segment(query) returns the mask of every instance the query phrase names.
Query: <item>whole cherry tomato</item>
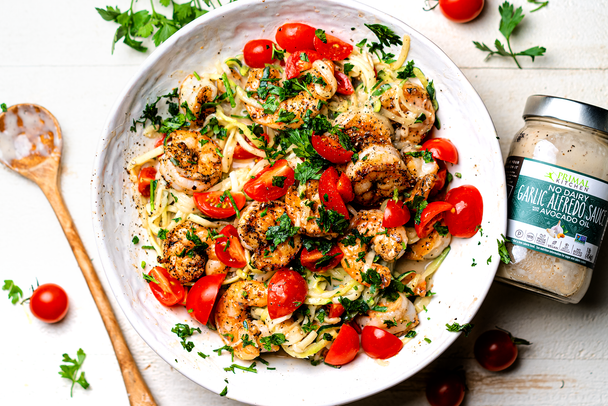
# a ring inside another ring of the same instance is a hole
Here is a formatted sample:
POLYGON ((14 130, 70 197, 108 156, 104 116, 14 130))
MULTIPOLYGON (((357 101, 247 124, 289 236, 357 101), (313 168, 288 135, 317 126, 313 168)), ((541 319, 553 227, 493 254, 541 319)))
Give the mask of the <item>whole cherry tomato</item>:
POLYGON ((290 186, 295 182, 295 172, 290 166, 287 160, 283 159, 279 159, 272 166, 268 166, 256 175, 254 179, 250 179, 243 187, 244 192, 252 199, 258 201, 266 201, 275 200, 285 195, 290 186))
POLYGON ((439 7, 443 14, 450 20, 459 23, 463 23, 468 22, 476 18, 481 12, 484 6, 484 0, 439 0, 439 7))
MULTIPOLYGON (((242 160, 244 159, 259 158, 258 156, 251 153, 244 148, 238 143, 237 144, 233 154, 233 158, 236 159, 242 160)), ((245 136, 245 141, 254 148, 258 149, 249 139, 249 138, 245 136)), ((269 141, 269 136, 264 132, 261 136, 265 139, 267 144, 269 141)))
POLYGON ((328 136, 312 135, 311 142, 313 147, 322 157, 331 162, 337 164, 341 164, 349 162, 354 154, 352 151, 348 151, 336 140, 328 136))
POLYGON ((271 64, 273 61, 272 54, 273 56, 273 47, 274 43, 272 41, 265 39, 255 39, 257 40, 252 40, 246 43, 243 51, 245 64, 253 68, 264 68, 266 64, 271 64))
POLYGON ((140 170, 138 177, 138 190, 142 196, 146 197, 150 197, 150 184, 155 178, 157 172, 155 168, 151 167, 145 167, 140 170))
POLYGON ((276 41, 282 48, 289 52, 293 52, 303 50, 314 49, 314 45, 313 41, 315 34, 315 28, 305 24, 299 23, 287 23, 279 27, 276 34, 276 41))
POLYGON ((432 378, 426 389, 426 396, 431 406, 459 406, 462 402, 465 395, 465 384, 463 374, 458 372, 452 372, 432 378))
POLYGON ((63 319, 67 313, 69 305, 69 300, 65 290, 58 285, 51 283, 47 283, 37 287, 30 299, 30 309, 33 315, 40 320, 46 323, 56 323, 63 319))
POLYGON ((322 59, 321 55, 315 51, 311 50, 304 50, 300 51, 296 51, 287 58, 285 66, 285 70, 286 78, 289 79, 295 78, 300 76, 301 72, 311 69, 313 64, 317 60, 322 59))
POLYGON ((309 251, 305 248, 302 249, 300 260, 302 265, 313 272, 323 272, 336 267, 340 263, 344 256, 344 255, 338 246, 334 245, 328 253, 324 255, 317 249, 309 251), (323 258, 328 258, 328 260, 323 260, 323 258))
MULTIPOLYGON (((231 199, 224 194, 224 192, 218 191, 211 192, 194 193, 193 196, 195 204, 199 210, 209 217, 217 219, 222 219, 230 217, 236 214, 231 199)), ((229 192, 240 211, 243 208, 246 202, 246 197, 241 193, 237 193, 229 192)))
POLYGON ((227 275, 225 274, 205 275, 197 281, 189 291, 186 302, 186 309, 191 316, 202 324, 206 325, 208 321, 222 283, 227 275))
POLYGON ((452 210, 453 208, 452 204, 445 202, 433 202, 428 204, 426 208, 422 212, 420 218, 420 223, 415 225, 415 231, 419 238, 424 238, 432 232, 434 224, 439 221, 441 221, 444 215, 443 213, 452 210))
POLYGON ((326 33, 326 42, 323 42, 319 37, 315 35, 313 40, 314 42, 314 49, 323 57, 329 59, 333 61, 340 61, 345 59, 351 54, 353 50, 353 46, 331 35, 326 33))
POLYGON ((328 313, 328 317, 330 318, 334 318, 339 317, 343 314, 345 310, 341 303, 332 303, 329 305, 328 313))
POLYGON ((298 272, 284 268, 282 268, 273 275, 268 284, 268 311, 271 319, 275 319, 292 313, 304 303, 308 290, 307 284, 303 277, 298 272))
POLYGON ((394 335, 378 327, 368 325, 363 328, 361 338, 361 345, 366 354, 372 358, 383 359, 391 358, 400 352, 403 346, 403 342, 394 335))
POLYGON ((481 334, 477 339, 475 343, 474 350, 475 357, 482 367, 490 371, 501 371, 512 365, 518 356, 518 349, 516 344, 531 345, 528 341, 513 337, 510 333, 500 330, 490 330, 481 334))
POLYGON ((337 185, 339 178, 337 170, 333 167, 330 167, 325 170, 321 176, 319 183, 319 195, 323 205, 327 208, 335 211, 343 215, 347 220, 349 217, 349 212, 337 189, 337 185))
POLYGON ((355 358, 360 347, 359 340, 359 336, 353 327, 348 324, 343 324, 340 328, 340 330, 337 336, 329 350, 325 358, 325 362, 331 365, 338 366, 344 365, 350 362, 355 358))
POLYGON ((347 203, 351 202, 354 198, 354 192, 352 187, 352 183, 345 173, 342 173, 339 178, 337 185, 337 189, 344 202, 347 203))
POLYGON ((215 238, 215 252, 217 257, 223 264, 231 267, 240 268, 245 267, 247 263, 246 260, 245 252, 240 242, 237 229, 232 225, 227 225, 220 231, 219 235, 223 235, 224 237, 215 238))
POLYGON ((443 138, 433 138, 435 139, 430 139, 423 144, 421 150, 427 150, 431 152, 434 159, 438 159, 455 164, 457 164, 458 160, 458 154, 457 150, 455 146, 450 140, 443 138))
POLYGON ((483 200, 481 195, 477 188, 471 185, 465 185, 449 190, 446 196, 445 201, 453 205, 454 210, 446 212, 444 215, 445 222, 450 232, 454 237, 469 238, 476 234, 483 218, 483 200))
POLYGON ((384 212, 382 226, 386 228, 391 228, 403 226, 405 224, 409 221, 411 216, 409 211, 407 207, 405 207, 404 202, 399 200, 395 202, 394 199, 390 199, 387 203, 387 206, 384 212))
POLYGON ((152 281, 149 282, 149 286, 153 294, 159 302, 166 306, 172 306, 183 303, 186 296, 186 291, 179 281, 169 274, 165 268, 157 266, 150 271, 148 275, 153 278, 156 282, 152 281))
POLYGON ((334 75, 337 81, 337 93, 345 95, 349 95, 354 93, 354 89, 351 81, 349 77, 345 74, 341 72, 336 71, 334 75))

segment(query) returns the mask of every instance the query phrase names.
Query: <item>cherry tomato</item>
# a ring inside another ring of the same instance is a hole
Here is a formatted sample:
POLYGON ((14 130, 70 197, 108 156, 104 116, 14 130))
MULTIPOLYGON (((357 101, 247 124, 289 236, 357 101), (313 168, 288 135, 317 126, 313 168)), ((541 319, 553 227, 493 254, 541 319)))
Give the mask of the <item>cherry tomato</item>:
POLYGON ((438 159, 455 164, 458 162, 458 154, 457 150, 455 146, 450 140, 443 138, 435 138, 424 142, 421 149, 430 151, 434 159, 438 159))
POLYGON ((344 365, 350 362, 355 358, 360 347, 359 342, 359 337, 354 328, 347 324, 343 324, 337 336, 329 350, 325 358, 325 362, 331 365, 338 366, 344 365))
MULTIPOLYGON (((238 143, 237 144, 234 151, 233 156, 234 159, 244 159, 259 158, 259 157, 251 153, 245 149, 238 143)), ((257 147, 251 142, 249 138, 245 136, 244 138, 248 144, 257 149, 257 147)), ((264 133, 260 136, 263 137, 266 141, 267 144, 270 140, 268 134, 264 133)))
POLYGON ((58 285, 51 283, 47 283, 37 287, 30 299, 30 309, 33 315, 40 320, 46 323, 54 323, 58 322, 64 318, 68 310, 69 304, 69 300, 65 290, 58 285))
POLYGON ((429 195, 431 196, 435 195, 441 191, 445 185, 445 183, 447 175, 447 168, 446 164, 442 161, 437 159, 437 163, 439 167, 439 169, 437 173, 437 177, 434 185, 429 195))
POLYGON ((348 163, 351 159, 354 153, 352 151, 348 151, 336 140, 328 136, 313 135, 311 141, 314 149, 324 158, 332 163, 339 164, 348 163))
MULTIPOLYGON (((209 217, 217 219, 222 219, 230 217, 236 214, 234 207, 230 198, 224 195, 224 192, 218 191, 209 192, 195 193, 193 195, 195 204, 199 210, 209 217)), ((246 202, 245 196, 241 193, 230 193, 239 210, 243 208, 246 202)))
POLYGON ((247 65, 253 68, 264 68, 266 64, 269 64, 273 62, 272 56, 274 43, 272 41, 265 39, 259 39, 255 40, 252 40, 246 43, 243 51, 244 55, 244 60, 247 65))
POLYGON ((436 222, 441 221, 444 215, 443 213, 452 210, 453 208, 452 204, 445 202, 439 202, 433 202, 428 204, 426 208, 422 212, 420 218, 420 223, 415 225, 415 231, 419 238, 424 238, 430 234, 433 230, 433 226, 436 222))
POLYGON ((326 38, 327 42, 325 43, 315 35, 313 40, 314 42, 314 49, 321 54, 322 57, 329 59, 333 61, 340 61, 346 58, 351 54, 353 50, 353 46, 331 35, 326 33, 326 38))
POLYGON ((314 48, 313 40, 315 36, 315 28, 305 24, 299 23, 287 23, 278 28, 275 38, 278 44, 284 49, 289 52, 294 52, 300 50, 306 50, 314 48))
POLYGON ((341 72, 336 71, 334 75, 337 81, 337 93, 345 95, 349 95, 354 93, 354 89, 351 81, 349 77, 345 74, 341 72))
POLYGON ((289 79, 295 78, 300 76, 301 72, 311 69, 313 64, 317 60, 322 59, 321 55, 315 51, 311 50, 305 50, 301 51, 297 51, 292 54, 287 58, 285 66, 285 70, 286 78, 289 79))
POLYGON ((328 313, 328 317, 330 318, 334 318, 339 317, 343 314, 345 310, 341 303, 332 303, 329 305, 328 313))
POLYGON ((273 166, 268 166, 256 175, 254 179, 250 179, 243 187, 244 192, 252 199, 258 201, 266 201, 275 200, 285 195, 290 186, 295 182, 294 171, 290 166, 287 160, 281 159, 275 162, 273 166), (282 184, 276 181, 282 182, 283 187, 278 185, 282 184), (276 186, 272 185, 274 181, 276 186))
POLYGON ((150 183, 155 180, 156 174, 156 169, 152 167, 145 167, 140 170, 138 177, 138 190, 142 196, 146 197, 150 197, 150 183))
POLYGON ((484 0, 439 0, 439 6, 445 17, 452 21, 459 23, 463 23, 468 22, 476 18, 481 12, 484 6, 484 0))
POLYGON ((432 378, 426 389, 426 396, 431 406, 459 406, 463 401, 465 394, 465 385, 463 373, 453 372, 447 374, 432 378))
POLYGON ((342 173, 339 178, 337 185, 337 189, 344 202, 347 203, 351 202, 354 198, 354 194, 351 181, 346 175, 345 173, 342 173))
POLYGON ((159 302, 166 306, 171 306, 182 303, 186 297, 186 290, 180 283, 178 280, 171 276, 165 268, 157 266, 150 271, 148 275, 154 278, 159 283, 153 282, 149 282, 149 286, 153 294, 159 302))
POLYGON ((155 143, 155 148, 157 148, 164 144, 164 142, 168 134, 164 134, 164 136, 160 137, 155 143))
POLYGON ((240 242, 237 230, 233 225, 227 225, 220 231, 219 235, 223 235, 226 237, 220 237, 215 240, 215 252, 217 257, 223 264, 231 267, 240 268, 245 267, 247 263, 246 260, 245 252, 240 242))
POLYGON ((296 309, 302 305, 306 297, 308 289, 306 281, 298 272, 284 268, 282 268, 273 275, 268 285, 268 310, 270 318, 275 319, 293 313, 296 309))
POLYGON ((404 202, 399 200, 396 203, 392 198, 387 202, 387 206, 384 212, 382 226, 386 228, 400 227, 407 223, 410 219, 410 213, 407 207, 404 206, 404 202))
POLYGON ((349 213, 344 202, 337 189, 337 184, 339 179, 337 170, 333 167, 329 167, 321 176, 319 183, 319 196, 324 206, 341 214, 347 219, 349 219, 349 213))
POLYGON ((477 188, 471 185, 464 185, 459 187, 449 190, 446 195, 445 201, 453 205, 454 210, 445 213, 444 218, 450 232, 454 237, 469 238, 476 234, 483 218, 483 200, 481 195, 477 188))
POLYGON ((227 275, 225 274, 216 274, 212 275, 204 276, 197 281, 190 290, 187 297, 186 306, 187 311, 191 314, 191 316, 202 324, 206 325, 208 321, 222 283, 227 275))
POLYGON ((334 245, 331 249, 325 256, 329 256, 333 256, 326 265, 317 266, 318 261, 322 259, 324 256, 318 249, 312 251, 308 251, 305 247, 302 251, 300 259, 302 265, 308 269, 313 272, 323 272, 336 267, 340 262, 344 256, 344 255, 338 246, 334 245))
POLYGON ((403 342, 394 335, 380 328, 368 325, 363 328, 361 339, 361 345, 366 354, 372 358, 383 359, 391 358, 400 352, 403 346, 403 342))
POLYGON ((490 371, 501 371, 512 365, 516 359, 518 354, 518 350, 513 339, 509 333, 499 330, 490 330, 481 334, 477 339, 475 343, 474 350, 475 357, 482 367, 490 371))

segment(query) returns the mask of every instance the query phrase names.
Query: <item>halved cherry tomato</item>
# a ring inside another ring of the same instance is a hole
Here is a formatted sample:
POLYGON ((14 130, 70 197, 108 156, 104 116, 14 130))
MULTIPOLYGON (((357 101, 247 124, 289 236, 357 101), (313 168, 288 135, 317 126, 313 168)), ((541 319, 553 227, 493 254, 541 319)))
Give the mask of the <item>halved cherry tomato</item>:
MULTIPOLYGON (((244 159, 259 158, 259 157, 251 153, 245 149, 238 143, 237 144, 234 151, 233 156, 234 159, 244 159)), ((249 139, 249 138, 245 136, 245 141, 254 148, 258 149, 257 148, 249 139)), ((260 136, 263 137, 266 141, 267 144, 270 140, 268 134, 264 133, 260 136)))
POLYGON ((403 226, 405 224, 409 221, 411 216, 409 211, 407 207, 405 207, 404 202, 399 200, 395 202, 394 199, 390 199, 387 203, 387 206, 384 212, 383 221, 382 226, 386 228, 391 228, 403 226))
POLYGON ((343 314, 345 310, 341 303, 331 303, 329 306, 328 313, 328 317, 330 318, 334 318, 339 317, 343 314))
POLYGON ((307 294, 308 289, 306 281, 298 272, 284 268, 282 268, 273 275, 268 285, 268 311, 271 319, 275 319, 292 313, 303 304, 307 294))
POLYGON ((312 250, 314 251, 309 251, 305 248, 303 248, 300 259, 302 265, 308 269, 313 272, 323 272, 327 270, 335 268, 340 262, 344 256, 344 255, 338 246, 334 245, 329 252, 324 255, 329 256, 333 256, 326 265, 317 266, 317 264, 324 256, 318 249, 312 250))
POLYGON ((51 283, 47 283, 37 287, 33 293, 29 300, 30 309, 33 315, 40 320, 46 323, 55 323, 61 321, 67 313, 69 305, 69 300, 67 294, 63 288, 56 284, 51 283))
POLYGON ((275 200, 285 195, 290 186, 295 182, 294 171, 290 166, 287 160, 281 159, 275 162, 273 166, 268 166, 256 175, 254 179, 250 179, 243 187, 244 192, 252 199, 258 201, 266 201, 275 200), (276 185, 278 186, 273 186, 273 179, 276 185), (281 184, 284 186, 279 186, 281 184))
MULTIPOLYGON (((231 199, 224 195, 224 192, 218 191, 209 192, 195 193, 193 195, 195 204, 199 210, 209 217, 217 219, 222 219, 230 217, 236 214, 231 199)), ((241 210, 244 206, 246 202, 246 197, 241 193, 234 193, 230 192, 230 193, 236 204, 238 209, 241 210)))
POLYGON ((337 185, 337 189, 344 202, 347 203, 351 202, 354 198, 354 194, 351 181, 346 175, 345 173, 342 173, 339 178, 337 185))
POLYGON ((326 38, 327 42, 325 43, 319 38, 315 35, 313 40, 314 42, 314 49, 322 55, 325 58, 329 59, 333 61, 340 61, 345 59, 351 54, 353 50, 353 46, 331 35, 326 33, 326 38))
POLYGON ((287 58, 285 66, 285 70, 286 78, 289 79, 295 78, 300 76, 301 72, 311 69, 313 62, 317 60, 322 59, 321 55, 315 51, 311 50, 305 50, 301 51, 297 51, 292 54, 287 58))
POLYGON ((186 291, 179 281, 169 274, 165 268, 157 266, 150 271, 148 275, 154 278, 159 283, 153 282, 149 282, 149 286, 153 294, 159 302, 166 306, 171 306, 182 303, 186 297, 186 291))
POLYGON ((445 185, 445 183, 447 175, 447 168, 446 164, 442 161, 438 160, 436 161, 439 167, 439 169, 437 173, 437 177, 434 185, 429 195, 431 196, 435 195, 441 191, 445 185))
POLYGON ((387 359, 392 357, 399 353, 403 346, 403 342, 394 335, 380 328, 368 325, 363 328, 361 339, 361 345, 366 354, 372 358, 381 359, 387 359))
POLYGON ((332 138, 327 136, 313 135, 311 141, 314 149, 324 158, 333 163, 340 164, 346 163, 350 161, 354 153, 351 151, 347 151, 339 142, 332 138))
POLYGON ((214 275, 204 276, 197 281, 190 290, 187 297, 186 306, 187 311, 191 314, 191 316, 202 324, 206 325, 208 321, 222 283, 227 275, 225 274, 216 274, 214 275))
POLYGON ((329 167, 321 176, 319 183, 319 196, 324 206, 341 214, 347 219, 349 219, 349 212, 337 189, 337 184, 339 179, 337 170, 333 167, 329 167))
POLYGON ((287 23, 278 28, 275 38, 278 44, 284 49, 289 52, 293 52, 301 50, 313 49, 314 45, 313 40, 315 36, 315 28, 305 24, 299 23, 287 23))
POLYGON ((435 138, 427 141, 422 144, 421 150, 427 150, 431 152, 434 159, 438 159, 455 164, 458 162, 458 152, 454 144, 450 140, 443 138, 435 138))
POLYGON ((450 232, 454 237, 469 238, 476 234, 483 218, 483 199, 480 193, 476 187, 471 185, 465 185, 452 189, 447 192, 445 201, 453 205, 454 210, 445 213, 444 218, 450 232))
POLYGON ((266 64, 269 64, 273 62, 272 56, 274 43, 272 41, 265 39, 257 39, 249 41, 245 44, 243 52, 244 56, 244 60, 247 65, 253 68, 264 68, 266 64))
POLYGON ((484 6, 484 0, 439 0, 439 8, 446 18, 457 23, 463 23, 468 22, 476 18, 481 12, 484 6))
POLYGON ((351 81, 349 77, 345 74, 341 72, 336 71, 334 75, 337 81, 337 88, 336 92, 345 95, 349 95, 354 93, 354 89, 351 81))
POLYGON ((453 205, 446 202, 442 202, 441 201, 429 203, 424 209, 421 214, 420 219, 420 223, 415 225, 415 231, 419 238, 424 238, 430 234, 433 230, 433 226, 436 222, 441 221, 444 216, 443 213, 449 211, 453 209, 453 205))
POLYGON ((157 148, 162 145, 164 144, 165 139, 168 135, 169 134, 164 134, 164 136, 158 139, 155 143, 155 148, 157 148))
POLYGON ((355 358, 360 347, 358 335, 354 328, 347 324, 343 324, 337 336, 329 350, 325 358, 325 362, 331 365, 338 366, 344 365, 350 362, 355 358))
POLYGON ((215 240, 215 252, 217 257, 223 264, 232 267, 241 268, 247 265, 245 253, 240 241, 237 230, 233 225, 227 225, 220 231, 219 235, 224 235, 224 237, 220 237, 215 240))
POLYGON ((155 179, 156 175, 156 169, 152 167, 145 167, 140 170, 138 177, 138 190, 142 196, 146 197, 150 197, 150 183, 155 179))

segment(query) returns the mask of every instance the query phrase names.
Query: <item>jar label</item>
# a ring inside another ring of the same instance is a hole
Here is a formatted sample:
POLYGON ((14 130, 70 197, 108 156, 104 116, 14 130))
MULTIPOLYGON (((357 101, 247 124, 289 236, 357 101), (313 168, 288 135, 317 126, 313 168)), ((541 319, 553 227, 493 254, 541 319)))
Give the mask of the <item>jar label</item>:
POLYGON ((529 158, 512 156, 507 159, 505 166, 509 204, 507 237, 513 244, 518 245, 593 268, 604 233, 608 216, 608 183, 572 170, 529 158))

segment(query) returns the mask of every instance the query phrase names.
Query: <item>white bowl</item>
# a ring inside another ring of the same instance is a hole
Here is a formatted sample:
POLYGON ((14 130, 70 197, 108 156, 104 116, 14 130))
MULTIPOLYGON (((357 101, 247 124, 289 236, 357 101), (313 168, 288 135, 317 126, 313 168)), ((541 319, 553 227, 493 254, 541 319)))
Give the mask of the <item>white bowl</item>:
POLYGON ((462 73, 442 51, 422 35, 397 19, 360 3, 346 0, 325 1, 313 0, 241 0, 204 15, 177 33, 152 53, 117 100, 103 130, 94 167, 92 196, 97 243, 103 267, 118 303, 137 332, 170 365, 195 382, 217 393, 223 391, 228 377, 228 397, 248 403, 270 405, 300 404, 304 405, 332 405, 350 402, 386 389, 408 378, 437 358, 459 335, 446 331, 445 323, 470 321, 478 310, 492 283, 499 259, 496 240, 506 229, 506 200, 503 164, 495 130, 484 104, 462 73), (288 21, 298 21, 322 28, 345 40, 357 43, 363 38, 376 39, 363 23, 379 23, 389 26, 400 36, 406 33, 411 37, 410 57, 435 84, 442 127, 435 135, 452 139, 460 153, 459 163, 450 170, 462 174, 462 179, 454 178, 453 187, 463 184, 474 184, 480 191, 484 200, 483 237, 479 233, 471 239, 453 239, 452 250, 436 275, 432 290, 437 293, 421 318, 417 337, 409 342, 399 354, 383 365, 361 354, 351 363, 340 369, 311 365, 308 361, 274 356, 265 356, 277 370, 268 370, 258 362, 258 374, 239 371, 234 375, 222 369, 233 363, 228 355, 219 356, 211 351, 223 345, 219 336, 202 326, 203 333, 191 337, 197 347, 190 353, 186 352, 170 329, 180 321, 198 327, 183 308, 166 308, 155 299, 141 276, 141 260, 153 265, 157 260, 140 248, 146 242, 132 198, 125 167, 132 157, 151 147, 152 141, 129 131, 132 119, 138 118, 145 104, 178 85, 179 81, 194 70, 200 72, 215 62, 240 53, 245 42, 257 38, 273 38, 277 27, 288 21), (135 233, 142 241, 137 247, 130 242, 135 233), (195 354, 199 351, 212 356, 204 360, 195 354), (473 258, 478 265, 472 268, 473 258))

